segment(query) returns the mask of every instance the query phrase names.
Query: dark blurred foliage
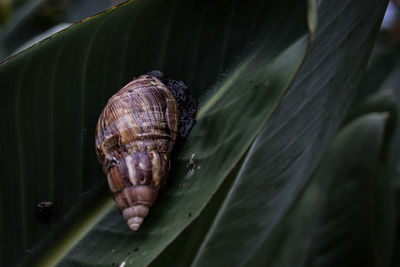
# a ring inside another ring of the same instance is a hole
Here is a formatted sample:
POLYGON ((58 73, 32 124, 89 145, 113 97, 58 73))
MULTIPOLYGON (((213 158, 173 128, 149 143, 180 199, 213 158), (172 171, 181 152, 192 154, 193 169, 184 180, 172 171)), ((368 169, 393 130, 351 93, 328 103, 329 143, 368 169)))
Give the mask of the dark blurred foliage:
MULTIPOLYGON (((354 106, 358 105, 373 94, 377 95, 381 91, 386 91, 393 95, 398 109, 400 108, 400 0, 392 0, 389 5, 380 33, 371 55, 368 67, 361 82, 359 91, 354 100, 354 106)), ((394 134, 390 153, 391 169, 393 177, 393 182, 396 189, 396 209, 397 213, 396 224, 396 236, 393 262, 392 266, 400 267, 400 142, 399 119, 397 115, 396 119, 397 123, 397 128, 394 134)), ((385 101, 382 97, 381 105, 378 109, 385 105, 385 101)))
POLYGON ((45 32, 50 31, 44 37, 52 34, 71 24, 76 23, 88 17, 96 14, 125 1, 121 0, 0 0, 0 60, 5 59, 22 46, 26 47, 25 43, 32 44, 39 40, 33 38, 45 32), (55 26, 63 23, 63 27, 56 27, 55 26), (52 27, 55 27, 52 31, 52 27))

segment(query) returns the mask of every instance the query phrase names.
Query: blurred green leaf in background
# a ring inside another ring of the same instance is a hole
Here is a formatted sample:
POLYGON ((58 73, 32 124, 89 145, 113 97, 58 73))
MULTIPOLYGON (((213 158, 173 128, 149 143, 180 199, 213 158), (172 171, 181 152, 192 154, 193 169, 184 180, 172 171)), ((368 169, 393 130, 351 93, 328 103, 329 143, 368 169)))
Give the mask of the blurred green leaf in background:
POLYGON ((0 3, 0 56, 5 59, 0 66, 1 110, 2 125, 1 140, 3 170, 0 181, 0 266, 288 266, 399 266, 400 238, 396 239, 399 154, 398 111, 398 46, 396 42, 395 17, 384 23, 386 31, 379 32, 388 2, 376 0, 232 1, 134 0, 117 6, 121 1, 10 1, 0 3), (107 192, 105 176, 97 162, 94 147, 94 130, 99 115, 109 97, 133 78, 154 69, 159 69, 175 79, 184 81, 199 103, 197 122, 183 148, 172 160, 172 168, 167 184, 138 232, 130 232, 107 192), (49 221, 42 221, 36 210, 41 201, 52 201, 54 210, 49 221), (116 6, 89 18, 85 18, 111 6, 116 6))

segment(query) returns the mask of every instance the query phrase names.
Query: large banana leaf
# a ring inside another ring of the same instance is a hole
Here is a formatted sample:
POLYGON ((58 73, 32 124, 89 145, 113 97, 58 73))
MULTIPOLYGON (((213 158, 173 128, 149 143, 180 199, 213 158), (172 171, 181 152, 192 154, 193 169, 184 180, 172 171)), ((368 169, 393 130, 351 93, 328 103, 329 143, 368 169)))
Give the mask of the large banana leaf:
MULTIPOLYGON (((243 165, 232 178, 233 182, 226 183, 229 193, 222 203, 211 203, 204 217, 194 224, 153 264, 160 267, 167 262, 176 266, 185 266, 193 262, 195 266, 205 266, 209 264, 217 266, 235 265, 239 263, 245 265, 265 265, 265 261, 272 261, 280 247, 270 236, 280 231, 281 220, 289 212, 318 161, 319 156, 323 151, 324 143, 338 126, 355 88, 356 81, 350 73, 365 66, 365 61, 354 61, 354 57, 347 56, 353 52, 350 47, 358 46, 360 39, 365 44, 369 38, 363 29, 355 35, 354 28, 359 28, 359 22, 352 26, 340 17, 352 17, 355 11, 351 8, 356 3, 341 2, 346 8, 336 10, 333 6, 340 4, 326 1, 319 6, 319 19, 313 48, 296 77, 292 86, 265 127, 256 139, 244 161, 243 165), (347 38, 331 34, 338 28, 348 33, 347 38), (333 57, 328 47, 346 47, 350 50, 340 48, 333 57), (215 204, 221 206, 216 212, 215 204), (327 19, 331 15, 335 20, 327 19), (273 252, 271 246, 278 249, 273 252), (219 253, 226 250, 230 253, 219 253), (187 256, 182 259, 182 254, 187 256)), ((356 17, 362 21, 368 20, 368 16, 378 16, 372 11, 360 10, 356 17)), ((282 251, 288 259, 300 259, 296 254, 288 252, 287 248, 282 251)), ((271 266, 291 266, 289 265, 267 265, 271 266)), ((294 243, 291 250, 296 252, 294 243)), ((225 191, 221 190, 221 196, 225 191)))
POLYGON ((124 262, 134 265, 148 264, 199 215, 219 187, 221 192, 210 232, 207 221, 203 226, 199 237, 206 235, 199 254, 194 259, 195 263, 211 262, 215 264, 234 262, 246 253, 245 249, 233 258, 230 252, 210 256, 208 241, 218 237, 217 247, 226 244, 228 249, 240 250, 219 230, 219 225, 233 216, 239 219, 227 231, 239 231, 257 226, 244 232, 242 248, 250 244, 251 253, 238 262, 260 264, 263 259, 262 251, 270 232, 293 201, 315 166, 326 144, 337 128, 352 95, 357 81, 365 65, 387 2, 371 0, 360 3, 356 1, 323 1, 320 7, 319 25, 312 48, 302 65, 315 25, 316 11, 314 1, 274 1, 220 2, 202 1, 144 1, 137 0, 120 6, 78 24, 44 41, 2 64, 0 68, 0 81, 3 122, 6 130, 2 132, 2 141, 4 169, 1 181, 1 265, 30 263, 39 259, 40 265, 60 263, 64 265, 103 266, 124 262), (173 170, 167 187, 154 207, 139 232, 133 233, 128 229, 104 190, 104 178, 96 161, 94 150, 94 127, 99 113, 109 97, 132 78, 152 69, 160 69, 175 78, 184 80, 200 103, 198 121, 184 148, 173 162, 173 170), (54 203, 55 213, 51 223, 45 224, 35 217, 36 203, 47 199, 54 203), (239 217, 236 203, 253 206, 248 200, 260 205, 265 217, 239 217), (188 175, 187 163, 193 158, 197 167, 193 175, 188 175), (257 239, 259 227, 266 228, 257 239), (239 190, 242 184, 249 184, 245 190, 239 190), (307 36, 307 21, 312 34, 307 36), (356 58, 349 58, 356 49, 356 58), (239 202, 234 200, 245 195, 239 202), (94 224, 105 215, 98 225, 94 224))

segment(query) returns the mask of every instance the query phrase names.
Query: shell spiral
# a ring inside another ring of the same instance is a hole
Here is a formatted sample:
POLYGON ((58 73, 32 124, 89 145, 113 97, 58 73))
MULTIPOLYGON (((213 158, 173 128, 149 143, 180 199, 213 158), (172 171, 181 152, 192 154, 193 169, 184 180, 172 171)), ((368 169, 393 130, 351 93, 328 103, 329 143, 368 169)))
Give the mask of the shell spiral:
POLYGON ((174 145, 178 130, 178 109, 176 101, 173 95, 163 83, 156 78, 148 75, 143 75, 133 80, 111 97, 99 118, 96 131, 96 151, 98 159, 107 177, 109 187, 117 206, 130 228, 135 231, 140 227, 150 208, 157 198, 160 186, 165 182, 170 166, 169 155, 174 145))

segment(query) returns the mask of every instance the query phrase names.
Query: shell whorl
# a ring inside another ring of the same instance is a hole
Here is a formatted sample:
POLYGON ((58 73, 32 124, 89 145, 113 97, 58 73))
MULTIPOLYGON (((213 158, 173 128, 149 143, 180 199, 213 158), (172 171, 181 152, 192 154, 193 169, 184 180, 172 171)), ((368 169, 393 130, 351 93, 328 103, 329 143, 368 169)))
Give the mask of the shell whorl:
POLYGON ((129 228, 135 231, 139 228, 143 221, 143 220, 147 215, 150 208, 157 198, 158 194, 158 189, 148 186, 133 186, 126 188, 120 193, 116 196, 115 200, 118 208, 122 213, 124 220, 127 221, 129 228))
POLYGON ((149 209, 149 207, 142 205, 139 204, 128 208, 122 211, 124 220, 126 220, 128 225, 130 229, 134 231, 138 230, 143 221, 143 219, 147 216, 149 209))
POLYGON ((164 183, 170 167, 169 155, 175 142, 178 130, 178 111, 175 99, 166 86, 157 79, 148 75, 143 75, 129 83, 111 97, 99 118, 96 131, 96 150, 99 162, 103 165, 103 171, 107 174, 108 184, 118 208, 132 230, 136 230, 140 227, 150 208, 156 200, 160 186, 164 183))

